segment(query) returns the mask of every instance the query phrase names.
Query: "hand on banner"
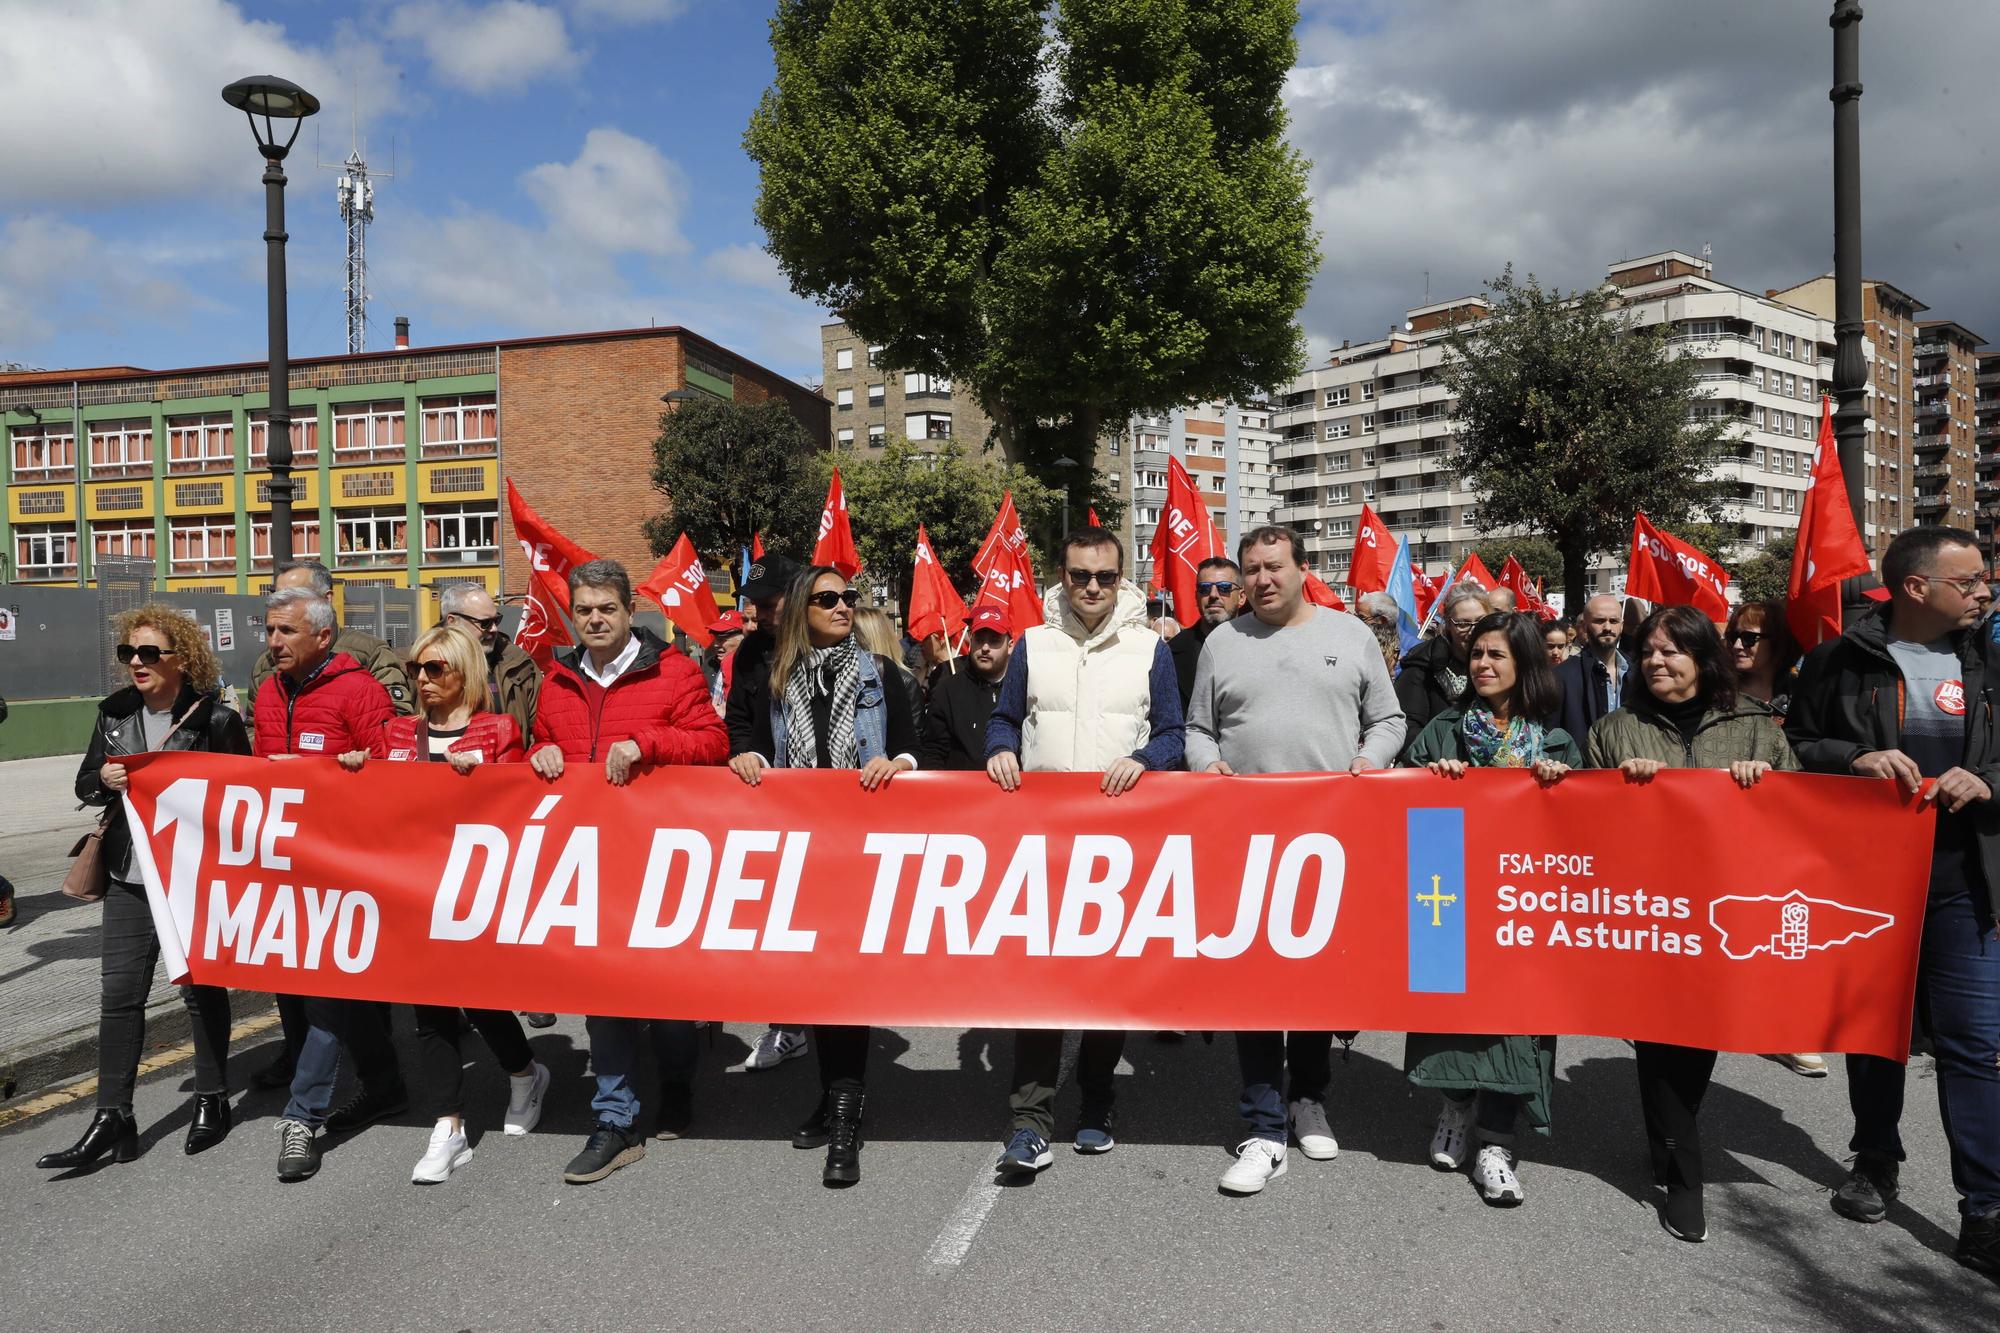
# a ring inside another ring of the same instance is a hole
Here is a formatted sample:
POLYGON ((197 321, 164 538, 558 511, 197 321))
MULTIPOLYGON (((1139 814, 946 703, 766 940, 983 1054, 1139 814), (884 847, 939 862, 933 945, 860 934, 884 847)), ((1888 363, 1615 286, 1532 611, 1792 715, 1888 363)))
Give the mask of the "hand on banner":
POLYGON ((1771 769, 1770 762, 1759 760, 1737 760, 1730 763, 1730 773, 1739 786, 1747 790, 1755 785, 1763 775, 1771 769))
POLYGON ((1557 761, 1545 758, 1536 761, 1531 767, 1531 771, 1539 783, 1550 787, 1571 771, 1569 766, 1557 761))
POLYGON ((875 756, 860 770, 860 784, 864 790, 874 791, 886 786, 895 775, 909 770, 911 766, 901 759, 892 759, 885 756, 875 756))
POLYGON ((1438 776, 1453 779, 1458 779, 1464 776, 1468 768, 1466 761, 1455 759, 1441 759, 1432 761, 1426 766, 1431 773, 1438 776))
POLYGON ((1234 771, 1225 761, 1216 760, 1204 771, 1208 773, 1223 776, 1236 776, 1234 771))
POLYGON ((1101 788, 1104 794, 1115 797, 1133 788, 1145 772, 1144 765, 1127 755, 1114 762, 1104 773, 1101 788))
POLYGON ((1914 760, 1900 750, 1874 750, 1863 754, 1852 761, 1851 768, 1854 773, 1861 776, 1899 780, 1913 795, 1919 790, 1922 780, 1921 770, 1914 760))
POLYGON ((1954 767, 1941 776, 1924 795, 1924 800, 1938 802, 1946 811, 1955 813, 1971 802, 1985 802, 1993 797, 1988 785, 1974 774, 1962 768, 1954 767))
POLYGON ((356 750, 342 753, 337 756, 337 762, 346 772, 360 772, 367 759, 366 751, 356 750))
POLYGON ((1018 758, 1013 752, 1002 751, 989 758, 986 768, 989 778, 1004 791, 1013 792, 1019 787, 1021 773, 1018 758))
POLYGON ((1629 782, 1648 783, 1667 766, 1661 761, 1652 759, 1633 758, 1623 761, 1619 766, 1619 770, 1629 782))
POLYGON ((125 766, 115 763, 107 763, 102 766, 99 776, 101 783, 109 790, 115 793, 123 793, 129 787, 129 779, 125 766))
POLYGON ((761 757, 753 753, 745 753, 734 756, 728 760, 728 768, 747 785, 755 787, 760 783, 762 770, 765 765, 761 757))
POLYGON ((449 752, 447 756, 447 763, 455 772, 461 775, 468 774, 483 761, 477 753, 465 753, 449 752))
POLYGON ((561 777, 565 767, 564 757, 560 748, 554 744, 544 744, 533 752, 529 759, 530 767, 540 776, 551 781, 561 777))
POLYGON ((1358 755, 1351 761, 1348 771, 1354 774, 1358 774, 1376 770, 1380 767, 1363 755, 1358 755))
POLYGON ((613 786, 625 786, 630 782, 642 757, 642 753, 636 742, 631 740, 621 740, 607 750, 606 765, 606 778, 613 786))

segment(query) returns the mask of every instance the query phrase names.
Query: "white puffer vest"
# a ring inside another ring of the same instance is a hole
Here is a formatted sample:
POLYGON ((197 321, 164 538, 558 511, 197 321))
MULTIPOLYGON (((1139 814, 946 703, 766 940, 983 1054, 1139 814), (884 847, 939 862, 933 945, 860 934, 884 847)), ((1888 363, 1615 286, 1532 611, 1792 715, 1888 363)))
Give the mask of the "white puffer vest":
POLYGON ((1061 584, 1051 589, 1044 601, 1046 624, 1028 629, 1023 637, 1028 663, 1026 712, 1020 760, 1025 771, 1100 772, 1146 745, 1150 738, 1150 673, 1160 639, 1145 623, 1145 599, 1130 581, 1121 582, 1113 611, 1088 635, 1070 607, 1061 584))

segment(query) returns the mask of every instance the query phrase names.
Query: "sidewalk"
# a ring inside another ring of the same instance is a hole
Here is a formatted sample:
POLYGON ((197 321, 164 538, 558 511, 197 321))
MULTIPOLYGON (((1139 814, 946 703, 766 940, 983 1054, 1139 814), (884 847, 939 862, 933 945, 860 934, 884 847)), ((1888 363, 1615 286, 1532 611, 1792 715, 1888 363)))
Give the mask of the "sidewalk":
MULTIPOLYGON (((0 763, 0 872, 16 885, 16 924, 0 930, 0 1104, 95 1068, 99 987, 99 907, 67 899, 60 891, 71 845, 94 825, 96 810, 78 810, 72 787, 81 754, 0 763)), ((148 1004, 147 1050, 186 1040, 187 1015, 175 988, 157 971, 148 1004)), ((268 996, 236 996, 237 1016, 269 1007, 268 996)))

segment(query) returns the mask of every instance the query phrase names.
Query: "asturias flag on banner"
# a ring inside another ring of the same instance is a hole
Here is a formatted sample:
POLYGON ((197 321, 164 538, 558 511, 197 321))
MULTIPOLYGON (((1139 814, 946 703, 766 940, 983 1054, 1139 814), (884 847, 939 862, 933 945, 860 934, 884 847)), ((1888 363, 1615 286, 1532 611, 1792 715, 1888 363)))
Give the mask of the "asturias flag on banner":
POLYGON ((1386 589, 1395 560, 1396 540, 1382 520, 1369 505, 1364 504, 1357 528, 1348 581, 1358 595, 1386 589))
POLYGON ((1017 637, 1028 628, 1044 622, 1040 595, 1037 591, 1027 542, 1011 493, 1007 491, 987 537, 973 559, 974 572, 980 577, 980 589, 973 605, 992 603, 1007 610, 1012 633, 1017 637))
POLYGON ((845 578, 852 579, 862 566, 852 533, 840 473, 834 468, 826 501, 819 524, 817 541, 812 554, 812 564, 835 567, 845 578))
POLYGON ((1802 651, 1808 651, 1822 640, 1839 636, 1843 629, 1839 587, 1841 580, 1870 573, 1871 565, 1849 507, 1833 429, 1830 398, 1823 395, 1821 420, 1810 478, 1801 509, 1788 586, 1786 611, 1789 626, 1802 651))
POLYGON ((506 483, 510 518, 530 570, 522 618, 514 640, 546 672, 553 660, 555 647, 573 642, 563 619, 569 608, 568 576, 572 568, 596 558, 548 524, 522 498, 510 477, 506 483))
POLYGON ((1714 559, 1692 546, 1656 529, 1642 513, 1635 515, 1625 594, 1661 605, 1689 605, 1701 610, 1717 623, 1728 620, 1729 612, 1726 590, 1730 576, 1714 559))
POLYGON ((720 613, 704 567, 688 536, 683 532, 666 557, 662 558, 637 590, 659 605, 667 618, 703 648, 711 646, 712 635, 708 627, 719 618, 720 613))
POLYGON ((1151 547, 1153 565, 1152 588, 1165 590, 1172 596, 1172 614, 1183 627, 1192 626, 1200 617, 1196 594, 1197 570, 1202 560, 1225 554, 1206 502, 1178 458, 1168 457, 1167 500, 1159 518, 1151 547))
POLYGON ((948 640, 955 640, 968 619, 967 606, 938 561, 924 525, 920 523, 914 555, 911 593, 906 621, 911 637, 920 642, 933 634, 943 633, 948 640))

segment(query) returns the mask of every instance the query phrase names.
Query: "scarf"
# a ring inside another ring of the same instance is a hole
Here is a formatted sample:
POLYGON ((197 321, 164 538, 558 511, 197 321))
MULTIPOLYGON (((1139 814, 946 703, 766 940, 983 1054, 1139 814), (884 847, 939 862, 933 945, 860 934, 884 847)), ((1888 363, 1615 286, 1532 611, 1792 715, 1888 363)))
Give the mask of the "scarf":
POLYGON ((1545 728, 1541 723, 1516 717, 1502 727, 1491 710, 1476 705, 1466 708, 1459 728, 1467 748, 1470 764, 1481 767, 1518 768, 1529 767, 1545 756, 1545 728))
POLYGON ((813 703, 816 698, 831 698, 825 748, 828 767, 838 769, 859 768, 858 745, 854 724, 859 682, 858 659, 852 636, 833 645, 815 649, 795 667, 786 685, 784 698, 787 721, 787 767, 812 769, 819 767, 819 747, 813 703))

